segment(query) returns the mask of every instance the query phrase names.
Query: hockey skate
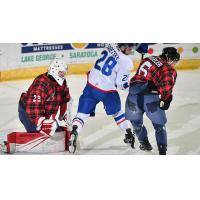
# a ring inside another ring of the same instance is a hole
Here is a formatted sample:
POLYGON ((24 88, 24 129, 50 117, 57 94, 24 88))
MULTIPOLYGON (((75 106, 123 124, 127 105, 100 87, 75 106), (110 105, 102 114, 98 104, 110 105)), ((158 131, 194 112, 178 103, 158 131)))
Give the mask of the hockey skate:
POLYGON ((78 135, 77 131, 76 131, 78 127, 76 125, 74 126, 73 126, 69 142, 68 141, 69 152, 71 153, 75 153, 77 145, 76 143, 78 135))
POLYGON ((0 153, 4 153, 4 144, 2 143, 0 143, 0 153))
POLYGON ((151 151, 153 149, 147 137, 145 138, 144 138, 143 142, 140 142, 140 147, 139 145, 140 150, 145 151, 151 151))
POLYGON ((9 146, 7 141, 2 141, 4 142, 0 143, 0 152, 3 153, 9 153, 9 147, 8 149, 9 146))
POLYGON ((135 138, 135 137, 130 128, 126 130, 127 134, 125 134, 125 138, 124 141, 126 144, 130 144, 132 148, 134 148, 135 138))
POLYGON ((159 155, 166 155, 167 150, 167 146, 165 145, 158 145, 159 155))

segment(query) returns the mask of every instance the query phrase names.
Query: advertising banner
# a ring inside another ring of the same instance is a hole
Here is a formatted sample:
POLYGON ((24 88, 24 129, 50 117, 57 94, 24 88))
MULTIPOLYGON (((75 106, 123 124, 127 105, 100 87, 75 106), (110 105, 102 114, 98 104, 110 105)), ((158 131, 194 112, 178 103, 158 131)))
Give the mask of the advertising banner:
MULTIPOLYGON (((1 80, 19 79, 20 77, 27 78, 33 77, 39 73, 43 72, 50 63, 53 60, 57 57, 62 59, 69 65, 70 73, 75 74, 87 73, 100 55, 102 50, 105 46, 105 43, 54 43, 56 44, 48 43, 0 43, 0 70, 1 80)), ((181 61, 179 65, 176 66, 180 69, 192 69, 196 68, 200 66, 200 44, 198 43, 157 43, 149 43, 148 53, 144 56, 158 55, 162 53, 162 49, 168 46, 172 46, 176 47, 181 55, 181 61)), ((137 67, 141 59, 141 55, 135 51, 134 51, 131 56, 135 66, 137 67)))

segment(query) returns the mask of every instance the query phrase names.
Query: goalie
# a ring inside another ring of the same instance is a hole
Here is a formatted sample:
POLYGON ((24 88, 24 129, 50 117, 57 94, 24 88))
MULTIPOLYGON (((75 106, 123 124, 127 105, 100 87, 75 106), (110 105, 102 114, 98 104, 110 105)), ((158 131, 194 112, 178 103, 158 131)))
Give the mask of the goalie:
POLYGON ((69 137, 69 132, 71 125, 71 109, 72 101, 67 84, 65 77, 68 69, 67 65, 61 60, 56 58, 50 65, 47 73, 42 74, 35 78, 35 79, 29 88, 27 92, 22 93, 20 98, 18 107, 19 117, 20 120, 26 129, 27 133, 12 133, 8 135, 8 141, 4 143, 4 151, 12 153, 16 152, 16 147, 19 146, 23 147, 24 151, 27 151, 35 149, 36 152, 44 153, 51 152, 63 151, 67 149, 66 144, 69 137), (62 121, 63 119, 66 123, 66 127, 60 127, 58 121, 62 121), (14 148, 8 144, 15 144, 14 148), (33 142, 37 146, 35 147, 33 146, 33 142), (46 142, 46 145, 40 146, 46 142), (28 145, 31 148, 27 148, 28 145))

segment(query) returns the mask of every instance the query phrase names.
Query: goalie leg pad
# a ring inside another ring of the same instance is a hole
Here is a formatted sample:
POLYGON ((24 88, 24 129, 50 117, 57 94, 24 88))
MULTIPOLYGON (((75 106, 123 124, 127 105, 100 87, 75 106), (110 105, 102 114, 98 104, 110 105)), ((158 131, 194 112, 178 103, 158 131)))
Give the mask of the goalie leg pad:
POLYGON ((8 134, 6 144, 7 148, 6 153, 24 152, 35 153, 51 153, 62 152, 68 150, 68 149, 67 145, 70 137, 70 133, 67 129, 63 127, 59 131, 55 132, 54 136, 52 137, 39 133, 15 132, 8 134))

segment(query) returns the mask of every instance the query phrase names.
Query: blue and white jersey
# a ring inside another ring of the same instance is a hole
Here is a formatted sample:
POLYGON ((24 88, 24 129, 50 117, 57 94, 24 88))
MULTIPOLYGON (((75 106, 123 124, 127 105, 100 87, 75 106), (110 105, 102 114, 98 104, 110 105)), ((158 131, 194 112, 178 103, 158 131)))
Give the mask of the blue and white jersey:
POLYGON ((88 84, 101 91, 110 92, 116 91, 117 88, 123 90, 128 88, 128 79, 132 69, 133 69, 133 63, 130 57, 124 54, 118 49, 117 44, 107 44, 105 48, 102 52, 100 57, 96 62, 94 66, 90 72, 88 76, 88 84))

